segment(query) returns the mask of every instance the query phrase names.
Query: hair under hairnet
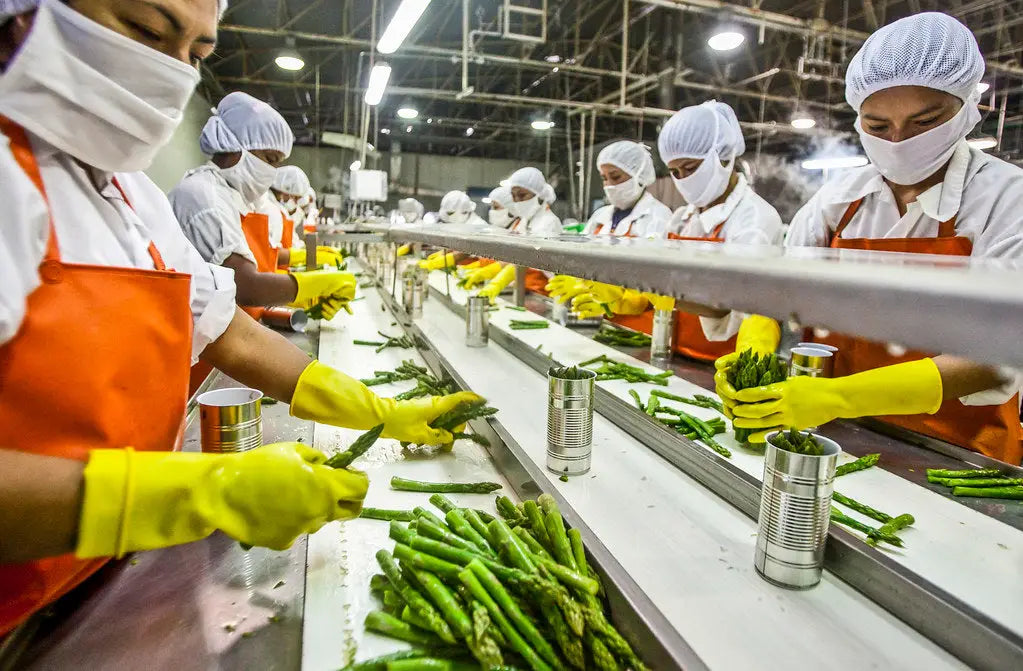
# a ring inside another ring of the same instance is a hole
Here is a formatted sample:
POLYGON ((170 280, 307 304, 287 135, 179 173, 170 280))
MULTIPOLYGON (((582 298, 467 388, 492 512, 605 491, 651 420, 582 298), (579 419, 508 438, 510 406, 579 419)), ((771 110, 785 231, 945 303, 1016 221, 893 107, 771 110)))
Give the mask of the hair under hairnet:
POLYGON ((615 166, 637 180, 640 186, 645 187, 653 183, 657 179, 649 148, 643 144, 626 140, 621 140, 609 144, 600 151, 597 158, 597 166, 608 165, 615 166))
POLYGON ((221 100, 214 115, 209 118, 200 136, 200 149, 205 154, 231 153, 246 150, 278 150, 288 156, 291 152, 294 136, 284 117, 267 103, 242 92, 232 92, 221 100))
MULTIPOLYGON (((37 8, 42 0, 0 0, 0 23, 6 21, 9 17, 17 15, 31 10, 37 8)), ((226 10, 228 5, 228 0, 218 0, 218 18, 222 16, 226 10)))
POLYGON ((510 209, 510 205, 513 201, 510 189, 506 187, 500 186, 491 191, 488 196, 492 204, 495 203, 506 209, 510 209))
POLYGON ((541 171, 533 167, 524 167, 514 172, 509 179, 509 188, 514 187, 518 187, 526 189, 538 196, 540 200, 546 203, 553 203, 556 199, 556 195, 552 186, 547 183, 545 178, 541 171))
POLYGON ((898 86, 922 86, 946 92, 965 102, 973 96, 985 70, 985 62, 973 33, 955 18, 939 12, 927 12, 900 19, 874 32, 852 58, 846 73, 846 100, 858 113, 864 100, 877 91, 898 86))
POLYGON ((398 201, 398 212, 404 212, 415 213, 417 218, 421 218, 425 211, 425 209, 421 202, 413 198, 405 198, 398 201))
POLYGON ((272 188, 278 191, 292 196, 299 197, 305 195, 310 188, 310 183, 307 176, 302 169, 297 166, 291 165, 287 165, 279 168, 276 172, 274 181, 272 188))
POLYGON ((447 193, 442 199, 440 207, 440 214, 443 215, 447 212, 458 212, 468 214, 475 212, 476 204, 465 192, 459 190, 455 190, 447 193))
POLYGON ((706 157, 711 151, 715 151, 720 159, 728 161, 745 153, 745 144, 742 132, 733 109, 727 104, 715 101, 708 101, 699 105, 687 107, 677 112, 664 124, 658 138, 658 147, 661 160, 666 164, 680 158, 696 159, 706 157))

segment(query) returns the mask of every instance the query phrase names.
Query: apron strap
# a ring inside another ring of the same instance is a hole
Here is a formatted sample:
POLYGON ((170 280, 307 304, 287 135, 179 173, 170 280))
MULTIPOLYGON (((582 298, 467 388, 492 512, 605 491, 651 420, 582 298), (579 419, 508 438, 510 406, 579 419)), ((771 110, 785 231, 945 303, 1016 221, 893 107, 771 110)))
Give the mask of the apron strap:
MULTIPOLYGON (((146 248, 154 264, 154 268, 159 271, 166 271, 167 268, 159 251, 151 239, 146 248)), ((118 191, 127 206, 134 212, 134 208, 128 198, 126 193, 115 176, 110 180, 118 191)))
POLYGON ((9 138, 11 150, 15 160, 29 179, 35 185, 47 206, 49 217, 48 225, 49 233, 44 261, 59 261, 60 259, 55 229, 47 195, 38 165, 33 153, 29 139, 23 128, 6 117, 0 115, 0 131, 9 138))
POLYGON ((713 230, 709 238, 710 239, 720 239, 721 233, 726 222, 723 221, 713 230))
POLYGON ((864 199, 860 198, 850 204, 844 213, 835 232, 832 237, 832 242, 840 237, 842 233, 851 221, 862 204, 864 199))
POLYGON ((957 214, 948 220, 940 222, 937 238, 948 238, 955 237, 955 226, 957 218, 957 214))

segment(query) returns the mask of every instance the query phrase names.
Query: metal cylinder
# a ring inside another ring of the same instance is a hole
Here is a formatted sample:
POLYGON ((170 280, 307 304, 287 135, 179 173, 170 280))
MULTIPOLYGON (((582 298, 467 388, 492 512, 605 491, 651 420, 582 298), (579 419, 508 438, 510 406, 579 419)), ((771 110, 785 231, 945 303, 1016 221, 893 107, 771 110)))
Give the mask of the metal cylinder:
POLYGON ((790 349, 789 376, 830 377, 833 370, 834 354, 827 350, 809 346, 803 346, 790 349))
POLYGON ((819 435, 813 435, 823 449, 823 456, 798 454, 775 447, 770 441, 770 434, 766 445, 763 481, 754 564, 758 573, 769 582, 790 589, 808 589, 820 581, 829 524, 834 476, 840 447, 837 443, 819 435))
POLYGON ((838 352, 839 348, 829 344, 810 342, 799 342, 796 347, 806 347, 820 349, 831 352, 833 354, 838 352))
POLYGON ((675 327, 674 318, 674 310, 654 310, 650 350, 650 359, 652 363, 657 362, 665 363, 671 360, 673 349, 673 340, 675 327))
POLYGON ((593 402, 594 383, 597 374, 589 370, 578 370, 583 379, 567 379, 556 377, 551 369, 548 374, 549 388, 547 427, 547 452, 546 465, 548 469, 561 475, 579 475, 588 472, 591 466, 593 402))
POLYGON ((257 390, 246 388, 226 388, 202 393, 197 399, 200 409, 201 448, 203 452, 219 453, 248 451, 262 445, 261 420, 261 401, 263 394, 257 390))
POLYGON ((425 303, 429 298, 429 272, 423 269, 417 267, 416 270, 417 276, 421 285, 422 301, 425 303))
POLYGON ((307 271, 318 269, 317 260, 318 235, 314 228, 312 231, 306 230, 304 234, 304 243, 306 251, 306 262, 305 266, 307 271))
POLYGON ((551 320, 556 322, 563 326, 564 326, 569 322, 570 316, 569 307, 567 302, 559 302, 558 300, 552 299, 551 312, 551 320))
POLYGON ((466 347, 484 347, 488 345, 489 337, 489 300, 485 297, 471 296, 467 298, 466 311, 466 347))
POLYGON ((274 328, 303 332, 306 330, 308 322, 308 315, 304 310, 296 308, 278 307, 272 307, 264 310, 261 319, 263 323, 274 328))
POLYGON ((414 319, 421 318, 423 310, 422 303, 422 286, 417 277, 413 272, 403 278, 403 306, 408 315, 414 319))

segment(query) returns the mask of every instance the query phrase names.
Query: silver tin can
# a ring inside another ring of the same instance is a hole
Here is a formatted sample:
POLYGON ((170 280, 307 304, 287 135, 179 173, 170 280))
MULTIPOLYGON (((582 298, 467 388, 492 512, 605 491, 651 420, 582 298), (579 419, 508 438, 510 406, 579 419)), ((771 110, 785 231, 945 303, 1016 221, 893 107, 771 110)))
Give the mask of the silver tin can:
POLYGON ((403 305, 407 314, 414 319, 421 318, 423 310, 422 301, 422 286, 415 273, 410 273, 403 278, 403 305))
POLYGON ((815 346, 801 346, 790 349, 790 355, 789 376, 831 377, 833 369, 834 356, 832 352, 815 346))
POLYGON ((651 363, 666 363, 671 360, 673 349, 673 340, 675 327, 674 310, 654 310, 653 317, 650 356, 651 363))
POLYGON ((466 311, 466 347, 484 347, 488 345, 489 337, 489 301, 486 297, 472 296, 467 298, 466 311))
POLYGON ((548 469, 560 475, 579 475, 588 472, 591 466, 593 403, 594 384, 596 373, 589 370, 579 370, 580 374, 586 376, 581 379, 563 379, 548 373, 549 389, 547 427, 547 452, 546 465, 548 469))
POLYGON ((799 347, 806 347, 820 349, 831 352, 833 355, 839 351, 839 348, 829 344, 810 342, 800 342, 796 345, 799 347))
POLYGON ((217 453, 242 452, 256 448, 262 444, 261 421, 261 407, 262 391, 246 388, 229 388, 209 391, 199 395, 197 399, 200 409, 201 448, 203 452, 217 453))
POLYGON ((829 525, 834 476, 840 448, 834 441, 816 434, 815 438, 823 448, 823 456, 797 454, 777 448, 768 441, 765 453, 763 483, 754 561, 755 568, 762 577, 773 584, 792 589, 808 589, 820 581, 829 525))
POLYGON ((308 324, 308 315, 304 310, 296 308, 291 308, 279 306, 265 309, 261 317, 264 324, 278 329, 291 330, 297 332, 304 332, 308 324))
POLYGON ((429 290, 429 272, 421 268, 416 267, 416 273, 421 286, 422 301, 425 303, 429 298, 430 291, 429 290))

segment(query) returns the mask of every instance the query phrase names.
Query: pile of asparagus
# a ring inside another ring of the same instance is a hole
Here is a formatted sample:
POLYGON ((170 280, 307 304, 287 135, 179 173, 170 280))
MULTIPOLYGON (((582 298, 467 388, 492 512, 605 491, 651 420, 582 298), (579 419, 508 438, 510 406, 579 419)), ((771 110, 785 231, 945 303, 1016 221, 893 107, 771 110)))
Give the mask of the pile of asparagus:
POLYGON ((428 375, 428 369, 418 365, 411 359, 409 360, 403 360, 401 364, 392 371, 375 370, 373 378, 366 378, 359 380, 364 384, 368 386, 373 386, 415 379, 421 375, 428 375))
POLYGON ((601 671, 628 669, 643 671, 647 668, 606 616, 599 579, 588 563, 579 531, 566 528, 555 500, 547 494, 518 506, 505 497, 498 497, 498 519, 471 508, 460 508, 439 493, 429 499, 445 515, 443 519, 423 508, 413 510, 408 526, 392 520, 389 533, 396 542, 393 552, 379 551, 376 557, 383 574, 372 577, 369 587, 383 606, 368 615, 364 624, 368 630, 411 643, 416 649, 349 666, 348 671, 375 669, 530 669, 537 671, 592 668, 601 671))
POLYGON ((394 337, 378 331, 377 333, 386 340, 380 341, 353 340, 354 345, 369 346, 376 347, 375 352, 378 353, 387 348, 395 347, 400 348, 417 348, 421 346, 412 336, 405 335, 394 337))
POLYGON ((651 343, 651 337, 643 333, 634 331, 604 321, 597 333, 593 336, 593 340, 611 346, 636 347, 649 347, 651 343))
POLYGON ((959 470, 927 469, 927 478, 929 482, 951 487, 953 496, 1023 500, 1023 478, 1014 478, 1005 476, 999 469, 977 469, 959 470))
POLYGON ((820 456, 824 453, 821 446, 810 432, 802 432, 793 428, 786 432, 780 431, 772 435, 768 438, 769 442, 777 448, 798 454, 816 456, 820 456))
MULTIPOLYGON (((881 523, 881 527, 873 527, 848 516, 835 506, 831 508, 831 521, 865 534, 867 543, 873 545, 883 542, 899 547, 903 546, 902 540, 897 536, 897 532, 913 524, 915 520, 911 514, 906 513, 896 516, 892 516, 835 491, 832 495, 832 500, 881 523)), ((880 455, 876 453, 865 455, 850 463, 838 466, 835 473, 837 477, 872 467, 878 463, 880 455)))
POLYGON ((590 371, 572 365, 571 367, 550 367, 548 371, 549 377, 570 380, 579 380, 588 379, 590 371))
POLYGON ((672 376, 671 370, 654 374, 648 373, 641 368, 612 360, 605 355, 602 355, 578 364, 579 367, 588 367, 600 364, 599 368, 592 369, 597 373, 596 381, 602 381, 623 379, 630 383, 648 383, 667 387, 667 378, 672 376))
MULTIPOLYGON (((724 433, 726 429, 724 420, 720 418, 704 420, 689 414, 682 410, 665 404, 662 399, 686 402, 690 400, 656 389, 651 391, 647 404, 643 403, 638 393, 630 389, 629 391, 638 409, 665 425, 673 428, 682 435, 692 440, 699 440, 719 454, 726 458, 731 458, 730 450, 716 442, 713 437, 718 434, 724 433)), ((710 407, 705 404, 700 407, 710 407)))
MULTIPOLYGON (((787 370, 783 361, 774 354, 758 355, 751 348, 740 353, 736 361, 727 370, 727 380, 737 390, 767 385, 783 381, 787 378, 787 370)), ((740 443, 747 443, 752 430, 733 427, 736 440, 740 443)))
POLYGON ((549 322, 546 320, 524 320, 512 319, 508 327, 513 330, 526 330, 545 329, 549 327, 549 322))

